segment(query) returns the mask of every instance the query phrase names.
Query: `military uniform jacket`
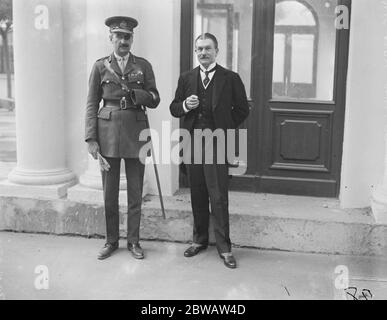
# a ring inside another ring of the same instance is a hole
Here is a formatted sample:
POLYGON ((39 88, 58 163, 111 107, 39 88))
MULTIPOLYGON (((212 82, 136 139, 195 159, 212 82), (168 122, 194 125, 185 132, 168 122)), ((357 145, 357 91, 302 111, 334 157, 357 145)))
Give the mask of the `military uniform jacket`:
POLYGON ((92 69, 89 80, 89 88, 87 100, 85 128, 85 141, 98 141, 101 154, 106 157, 131 158, 138 158, 139 151, 146 141, 139 141, 140 132, 147 127, 146 122, 146 116, 144 110, 140 107, 156 108, 160 101, 159 94, 155 83, 155 79, 151 64, 147 60, 130 54, 123 74, 114 55, 115 54, 100 59, 96 61, 92 69), (119 101, 125 96, 129 108, 125 110, 116 110, 104 106, 112 104, 119 106, 119 101), (119 77, 119 79, 106 67, 105 63, 108 63, 111 68, 119 77), (130 94, 122 87, 122 82, 129 88, 130 94), (100 101, 103 101, 103 105, 100 109, 100 101))

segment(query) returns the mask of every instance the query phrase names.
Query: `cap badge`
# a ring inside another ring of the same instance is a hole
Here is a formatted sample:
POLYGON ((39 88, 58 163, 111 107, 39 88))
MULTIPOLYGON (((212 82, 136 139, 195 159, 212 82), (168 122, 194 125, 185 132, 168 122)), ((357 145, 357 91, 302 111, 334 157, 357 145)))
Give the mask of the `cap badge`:
POLYGON ((120 23, 120 28, 128 28, 128 26, 127 22, 123 21, 120 23))

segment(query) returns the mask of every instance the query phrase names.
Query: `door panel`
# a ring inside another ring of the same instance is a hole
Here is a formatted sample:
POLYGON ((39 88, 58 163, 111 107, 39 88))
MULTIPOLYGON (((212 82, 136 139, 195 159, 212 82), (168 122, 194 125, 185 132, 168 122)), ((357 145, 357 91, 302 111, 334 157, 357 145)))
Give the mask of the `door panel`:
POLYGON ((329 132, 331 132, 332 120, 332 112, 321 113, 317 114, 314 110, 301 112, 297 110, 287 109, 271 109, 272 115, 273 129, 272 144, 273 156, 269 170, 298 170, 320 172, 329 172, 330 168, 330 164, 328 155, 331 148, 331 144, 329 132))

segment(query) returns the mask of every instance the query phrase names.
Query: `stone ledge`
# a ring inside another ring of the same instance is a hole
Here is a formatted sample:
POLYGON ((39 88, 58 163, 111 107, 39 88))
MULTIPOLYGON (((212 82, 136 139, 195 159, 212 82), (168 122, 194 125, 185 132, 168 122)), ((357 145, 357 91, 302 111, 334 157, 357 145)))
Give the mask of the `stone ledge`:
POLYGON ((67 192, 68 188, 75 184, 75 181, 72 181, 65 183, 49 185, 41 185, 37 186, 33 185, 28 185, 16 184, 5 180, 0 182, 0 197, 16 197, 38 199, 53 199, 64 198, 67 196, 67 192))
MULTIPOLYGON (((335 200, 314 198, 304 197, 292 197, 273 195, 259 195, 230 193, 230 216, 231 238, 234 246, 305 252, 357 255, 372 255, 387 256, 387 226, 375 224, 367 209, 341 212, 335 206, 335 200), (322 217, 320 211, 312 212, 314 203, 326 210, 326 216, 322 217), (295 218, 291 215, 298 208, 301 212, 295 218), (285 205, 287 209, 281 209, 276 199, 285 205), (337 220, 333 219, 332 212, 336 212, 337 220), (262 211, 270 207, 272 211, 262 211)), ((105 221, 102 203, 89 203, 64 199, 49 200, 10 196, 0 196, 0 230, 8 230, 28 232, 40 232, 56 234, 68 234, 88 236, 103 236, 105 232, 105 221)), ((162 218, 158 196, 144 197, 140 235, 144 239, 185 242, 190 242, 192 235, 192 217, 188 193, 165 198, 166 220, 162 218)), ((122 238, 126 236, 126 206, 120 206, 120 230, 122 238)), ((212 243, 214 238, 211 230, 210 237, 212 243)))
MULTIPOLYGON (((103 205, 103 190, 93 189, 77 184, 67 190, 67 197, 69 201, 103 205)), ((127 203, 127 190, 120 190, 119 195, 119 203, 127 203)))

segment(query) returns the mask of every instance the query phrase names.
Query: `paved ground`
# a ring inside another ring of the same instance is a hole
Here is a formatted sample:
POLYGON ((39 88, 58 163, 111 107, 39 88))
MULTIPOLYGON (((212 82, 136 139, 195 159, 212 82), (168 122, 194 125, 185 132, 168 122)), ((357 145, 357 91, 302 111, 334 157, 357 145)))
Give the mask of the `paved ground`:
POLYGON ((341 299, 355 293, 355 289, 339 290, 335 288, 335 282, 339 285, 344 283, 334 271, 349 269, 349 285, 357 288, 356 297, 372 299, 387 299, 387 258, 321 255, 234 248, 234 253, 240 266, 236 270, 227 269, 218 257, 214 246, 194 258, 183 258, 185 244, 145 241, 141 243, 146 252, 146 259, 139 261, 133 259, 125 248, 125 240, 120 241, 121 248, 109 259, 102 261, 96 259, 97 250, 105 243, 103 239, 89 239, 74 237, 0 232, 0 297, 6 299, 178 299, 341 299), (46 266, 48 273, 48 282, 41 281, 46 266), (48 283, 48 289, 36 289, 42 287, 43 283, 48 283))

